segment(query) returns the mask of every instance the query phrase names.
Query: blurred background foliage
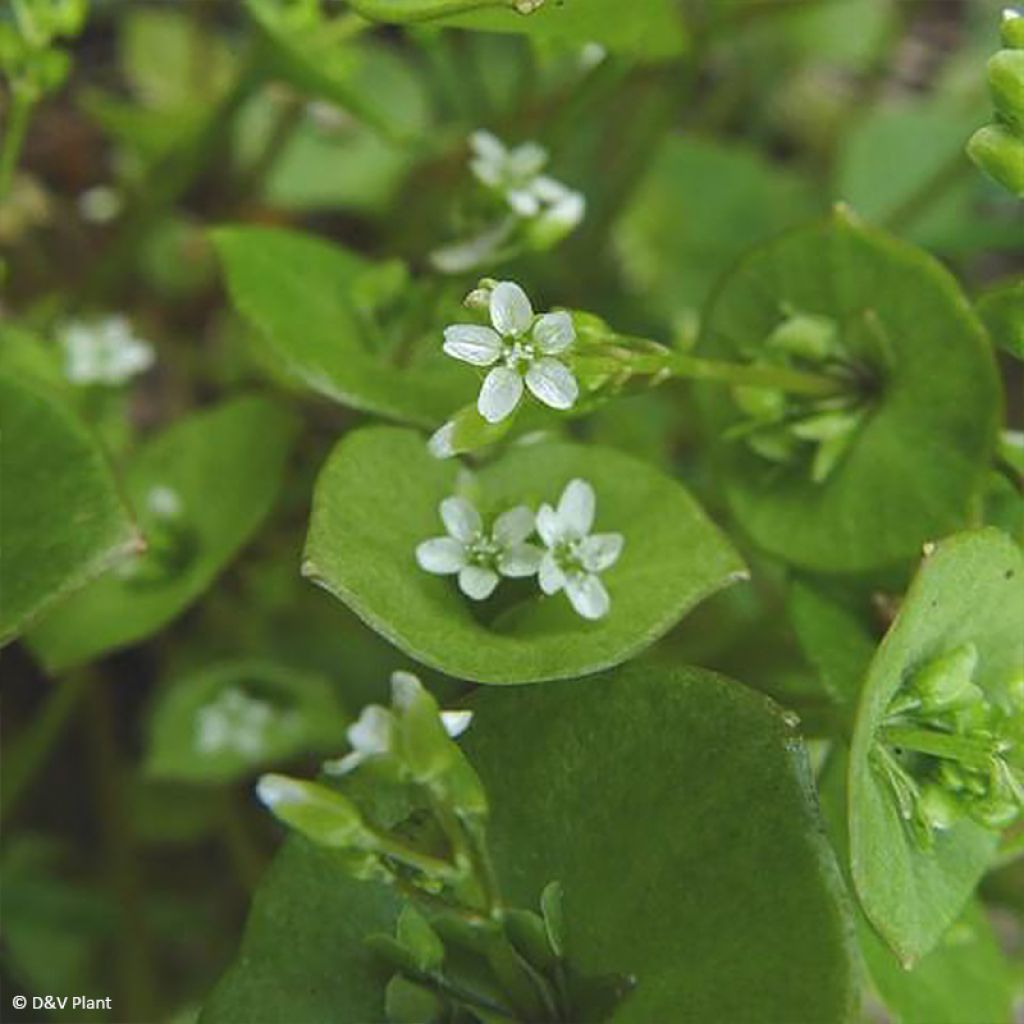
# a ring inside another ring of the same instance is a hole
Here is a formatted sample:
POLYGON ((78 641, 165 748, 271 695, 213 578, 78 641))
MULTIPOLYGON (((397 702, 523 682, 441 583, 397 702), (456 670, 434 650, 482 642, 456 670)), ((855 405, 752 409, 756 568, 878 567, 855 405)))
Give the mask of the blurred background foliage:
MULTIPOLYGON (((21 165, 0 208, 0 364, 62 386, 54 328, 70 317, 122 312, 156 349, 156 365, 125 390, 77 389, 70 397, 118 459, 142 463, 131 478, 145 495, 147 459, 164 468, 167 426, 248 386, 278 392, 302 415, 282 414, 280 426, 238 424, 237 454, 255 490, 244 497, 246 524, 230 517, 222 551, 196 582, 152 609, 113 592, 115 629, 101 637, 89 616, 100 597, 85 600, 74 642, 49 642, 46 618, 29 642, 3 650, 3 912, 0 957, 4 992, 114 995, 120 1020, 189 1021, 234 952, 252 889, 277 845, 277 832, 249 796, 253 775, 271 763, 309 774, 318 755, 340 748, 346 722, 407 659, 297 573, 314 476, 335 438, 363 417, 296 389, 265 342, 228 308, 208 228, 232 222, 295 227, 330 238, 371 260, 390 261, 397 288, 429 272, 428 253, 449 237, 468 187, 466 136, 482 126, 511 142, 535 138, 552 152, 551 172, 588 197, 583 225, 555 251, 518 258, 514 275, 542 302, 592 309, 624 329, 689 347, 716 281, 748 246, 825 211, 836 200, 938 255, 978 297, 1020 274, 1021 208, 965 160, 963 142, 991 113, 982 68, 994 45, 998 5, 976 0, 665 0, 653 25, 623 2, 582 21, 585 38, 430 26, 369 28, 352 14, 332 37, 276 31, 277 4, 208 0, 154 3, 94 0, 64 84, 34 107, 21 165), (192 745, 205 708, 242 723, 251 743, 192 745)), ((722 670, 796 708, 812 738, 840 717, 844 700, 823 666, 798 643, 799 599, 786 598, 784 569, 756 560, 755 584, 715 596, 644 657, 653 663, 682 660, 722 670)), ((725 517, 683 384, 624 399, 572 427, 579 435, 632 452, 680 475, 715 515, 725 517)), ((1018 915, 1024 908, 1024 868, 1019 860, 988 879, 983 893, 1020 969, 1018 915)), ((217 519, 227 486, 212 455, 210 476, 182 486, 196 522, 217 519)), ((192 419, 176 444, 208 447, 213 432, 192 419)), ((436 693, 455 698, 463 685, 426 672, 436 693)), ((874 593, 900 589, 900 576, 864 581, 874 593)), ((472 15, 474 28, 507 28, 497 15, 472 15)), ((1006 361, 1011 397, 1019 394, 1019 366, 1006 361)), ((0 120, 13 111, 12 96, 0 93, 0 120)), ((882 599, 875 628, 879 635, 890 614, 882 599)))

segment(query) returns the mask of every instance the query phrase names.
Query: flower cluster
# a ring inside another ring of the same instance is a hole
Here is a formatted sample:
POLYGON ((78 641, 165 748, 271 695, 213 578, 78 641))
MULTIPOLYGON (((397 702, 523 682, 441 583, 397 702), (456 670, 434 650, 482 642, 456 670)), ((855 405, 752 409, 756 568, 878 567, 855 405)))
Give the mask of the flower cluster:
MULTIPOLYGON (((922 845, 931 845, 933 832, 947 829, 966 816, 986 828, 1002 829, 1016 821, 1024 807, 1024 767, 1019 762, 1019 747, 1023 730, 1021 693, 1008 691, 1002 704, 974 682, 978 661, 977 647, 968 642, 928 661, 919 668, 891 702, 873 752, 874 767, 888 783, 900 813, 922 845)), ((1016 690, 1024 689, 1024 681, 1016 682, 1016 690)))
POLYGON ((572 316, 563 310, 535 316, 529 297, 519 285, 509 281, 496 282, 484 281, 470 296, 470 305, 486 305, 492 325, 454 324, 444 330, 444 352, 450 356, 478 367, 488 368, 477 402, 478 412, 489 423, 496 423, 510 416, 518 406, 526 389, 544 405, 560 410, 571 408, 579 396, 579 385, 565 360, 576 339, 572 316))
POLYGON ((620 533, 592 533, 596 508, 595 492, 588 482, 576 478, 567 484, 556 507, 543 503, 535 515, 525 506, 518 506, 499 515, 490 531, 485 529, 481 515, 467 499, 449 496, 440 504, 440 514, 448 535, 423 541, 416 549, 416 558, 422 570, 439 575, 457 575, 461 591, 474 600, 484 600, 493 593, 501 579, 537 576, 541 591, 548 596, 563 590, 577 613, 593 621, 607 616, 611 600, 599 574, 613 566, 621 554, 625 538, 620 533), (528 541, 536 531, 544 548, 528 541))
POLYGON ((115 315, 93 323, 74 321, 66 325, 59 338, 65 354, 64 373, 73 384, 117 386, 150 369, 155 361, 155 354, 151 344, 136 337, 127 318, 115 315))
POLYGON ((292 710, 279 711, 269 702, 251 696, 240 688, 232 687, 220 693, 216 699, 199 709, 196 718, 194 745, 196 751, 206 755, 233 752, 246 757, 255 758, 265 755, 270 748, 272 733, 295 733, 301 726, 301 718, 292 710))

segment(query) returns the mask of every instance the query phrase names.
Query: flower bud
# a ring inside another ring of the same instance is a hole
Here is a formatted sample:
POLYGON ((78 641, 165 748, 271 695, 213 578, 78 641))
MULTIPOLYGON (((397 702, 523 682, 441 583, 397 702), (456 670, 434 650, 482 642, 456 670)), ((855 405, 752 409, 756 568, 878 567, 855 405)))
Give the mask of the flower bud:
POLYGON ((787 398, 783 392, 773 389, 745 386, 740 386, 732 389, 733 400, 739 409, 748 416, 756 420, 764 422, 772 422, 781 418, 785 412, 787 404, 787 398))
POLYGON ((974 163, 994 180, 1020 198, 1024 198, 1024 138, 1018 137, 1006 125, 990 124, 976 131, 967 144, 967 152, 974 163))
POLYGON ((466 308, 480 310, 485 312, 489 310, 492 290, 498 282, 492 278, 483 278, 478 281, 477 286, 463 299, 463 304, 466 308))
POLYGON ((839 348, 837 324, 829 318, 816 315, 798 313, 789 317, 773 330, 766 341, 766 346, 789 355, 813 363, 820 363, 837 354, 839 348))
POLYGON ((278 819, 319 845, 337 849, 372 847, 375 837, 365 825, 357 808, 350 800, 328 787, 276 774, 266 774, 258 781, 256 789, 258 798, 278 819))
POLYGON ((956 798, 940 785, 934 784, 928 784, 924 788, 918 801, 918 813, 930 829, 947 830, 954 824, 960 816, 961 810, 956 798))
POLYGON ((1002 11, 1001 36, 1003 44, 1007 47, 1013 49, 1024 49, 1024 14, 1019 10, 1012 8, 1007 8, 1002 11))
POLYGON ((964 708, 985 701, 983 692, 971 682, 977 663, 977 648, 971 643, 967 643, 931 660, 915 673, 912 680, 912 689, 920 696, 922 710, 926 712, 941 712, 964 708))
POLYGON ((1000 115, 1019 132, 1024 125, 1024 50, 1004 49, 993 55, 987 62, 987 71, 989 86, 993 101, 1000 115))

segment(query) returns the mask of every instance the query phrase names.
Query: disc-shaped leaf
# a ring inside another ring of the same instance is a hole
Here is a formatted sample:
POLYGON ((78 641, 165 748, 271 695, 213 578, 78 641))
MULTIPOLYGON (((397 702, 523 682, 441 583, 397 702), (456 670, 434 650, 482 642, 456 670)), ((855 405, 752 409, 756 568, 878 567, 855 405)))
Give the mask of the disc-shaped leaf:
POLYGON ((328 679, 271 662, 238 661, 216 665, 170 682, 153 711, 151 740, 145 765, 147 774, 154 778, 194 782, 222 782, 245 778, 259 768, 310 752, 332 753, 344 746, 347 718, 328 679))
POLYGON ((977 648, 978 662, 972 681, 988 693, 1007 687, 1024 662, 1024 559, 1018 546, 994 528, 956 535, 938 544, 922 563, 897 617, 875 655, 864 684, 856 722, 849 770, 849 815, 852 875, 862 904, 871 921, 905 963, 912 963, 932 949, 963 909, 996 848, 999 833, 984 828, 965 817, 950 828, 936 832, 931 849, 922 847, 901 817, 893 790, 873 766, 872 751, 891 700, 917 669, 934 658, 969 642, 977 648))
POLYGON ((700 389, 728 502, 741 526, 767 551, 795 564, 824 571, 855 572, 911 559, 922 543, 965 525, 992 454, 1001 413, 1001 394, 992 350, 984 330, 952 277, 929 255, 859 223, 841 208, 829 220, 792 232, 751 253, 725 281, 711 302, 701 342, 705 356, 746 360, 792 310, 834 319, 850 352, 869 361, 876 377, 865 407, 867 415, 846 452, 823 482, 814 482, 803 462, 781 464, 756 455, 744 441, 723 436, 740 414, 727 393, 710 386, 700 389))
POLYGON ((241 227, 220 229, 213 236, 226 271, 228 287, 235 306, 260 333, 291 372, 316 391, 352 407, 423 426, 435 426, 472 398, 476 381, 452 360, 442 356, 440 334, 435 359, 400 367, 369 344, 366 325, 353 304, 353 287, 372 266, 352 253, 312 237, 279 229, 241 227))
POLYGON ((277 493, 295 427, 292 416, 269 400, 245 396, 181 420, 142 448, 126 471, 125 487, 137 510, 152 551, 139 556, 138 572, 118 573, 95 583, 40 622, 29 634, 28 644, 49 670, 61 670, 142 639, 163 627, 200 596, 261 524, 277 493), (148 510, 155 497, 172 500, 181 510, 170 528, 166 565, 154 566, 152 550, 163 532, 148 510))
POLYGON ((139 538, 103 452, 88 430, 61 402, 40 387, 4 374, 0 376, 0 479, 3 491, 0 543, 3 571, 0 605, 0 643, 8 641, 53 603, 88 583, 139 544, 139 538))
POLYGON ((441 500, 455 493, 459 466, 432 458, 420 434, 392 428, 368 428, 351 433, 335 449, 318 479, 303 571, 344 601, 368 623, 411 656, 454 677, 488 683, 521 683, 582 675, 623 661, 656 640, 703 598, 741 576, 744 568, 737 554, 682 486, 650 467, 614 450, 563 443, 542 443, 516 448, 478 473, 482 509, 497 514, 517 505, 556 504, 565 485, 575 477, 589 481, 597 496, 596 532, 620 532, 626 540, 620 559, 601 576, 611 595, 611 611, 602 621, 586 621, 574 612, 563 593, 543 598, 534 579, 505 585, 523 600, 496 613, 461 595, 453 577, 432 576, 419 567, 414 554, 420 542, 445 533, 437 512, 441 500))
MULTIPOLYGON (((736 1024, 848 1021, 855 993, 849 917, 839 874, 816 817, 802 748, 776 706, 736 684, 695 668, 662 671, 634 666, 581 682, 480 692, 473 724, 463 741, 488 790, 492 813, 489 835, 500 885, 509 905, 536 908, 547 883, 559 881, 563 890, 565 948, 571 966, 587 977, 634 975, 635 987, 610 1017, 614 1024, 725 1022, 736 1024)), ((240 956, 204 1009, 203 1024, 382 1020, 386 972, 362 939, 369 932, 393 931, 396 907, 389 890, 343 880, 331 857, 293 839, 266 878, 256 899, 240 956)))

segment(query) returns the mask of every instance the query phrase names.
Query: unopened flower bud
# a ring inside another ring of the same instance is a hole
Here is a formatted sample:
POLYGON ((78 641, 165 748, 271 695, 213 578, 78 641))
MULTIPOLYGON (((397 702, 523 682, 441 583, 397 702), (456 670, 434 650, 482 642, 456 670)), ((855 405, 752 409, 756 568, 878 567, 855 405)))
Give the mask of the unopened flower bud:
POLYGON ((1019 130, 1024 126, 1024 49, 1003 49, 992 56, 987 63, 988 82, 994 104, 1002 117, 1012 126, 1019 130))
POLYGON ((365 825, 357 808, 351 801, 339 793, 325 786, 276 774, 268 774, 261 777, 256 788, 257 795, 263 804, 281 821, 321 846, 338 849, 372 846, 374 837, 365 825))
POLYGON ((984 701, 984 693, 971 682, 978 661, 977 648, 971 643, 967 643, 933 659, 916 672, 912 681, 912 688, 921 697, 921 706, 924 711, 943 712, 971 706, 984 701))
POLYGON ((967 144, 968 155, 980 169, 1019 198, 1024 198, 1024 138, 1015 135, 1008 126, 997 124, 990 124, 976 131, 967 144))
POLYGON ((945 830, 950 828, 960 816, 960 807, 956 799, 944 788, 935 784, 929 784, 923 790, 918 802, 918 811, 925 823, 932 829, 945 830))
POLYGON ((490 304, 492 291, 498 282, 492 278, 482 278, 473 290, 469 292, 463 301, 463 305, 468 308, 488 312, 490 304))
POLYGON ((798 313, 789 317, 775 328, 766 340, 766 345, 771 348, 797 358, 813 363, 820 363, 837 354, 839 348, 837 324, 829 318, 816 315, 798 313))
POLYGON ((1007 8, 1002 11, 1001 36, 1003 44, 1007 47, 1013 49, 1024 49, 1024 14, 1019 10, 1012 8, 1007 8))

